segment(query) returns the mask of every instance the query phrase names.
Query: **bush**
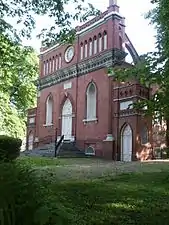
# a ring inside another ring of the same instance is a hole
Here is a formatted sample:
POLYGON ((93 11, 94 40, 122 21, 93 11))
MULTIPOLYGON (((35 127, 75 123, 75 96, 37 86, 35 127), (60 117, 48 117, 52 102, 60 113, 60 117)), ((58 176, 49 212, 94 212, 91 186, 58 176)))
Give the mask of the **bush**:
POLYGON ((53 225, 70 224, 70 220, 71 212, 67 211, 55 196, 54 193, 57 189, 53 192, 49 186, 49 181, 38 176, 37 171, 31 169, 31 167, 26 164, 22 165, 18 160, 13 162, 8 163, 2 162, 0 164, 0 225, 10 225, 14 224, 19 225, 53 225))
POLYGON ((16 159, 20 154, 20 150, 22 142, 20 139, 16 138, 3 135, 0 135, 0 160, 3 161, 1 160, 10 161, 16 159))

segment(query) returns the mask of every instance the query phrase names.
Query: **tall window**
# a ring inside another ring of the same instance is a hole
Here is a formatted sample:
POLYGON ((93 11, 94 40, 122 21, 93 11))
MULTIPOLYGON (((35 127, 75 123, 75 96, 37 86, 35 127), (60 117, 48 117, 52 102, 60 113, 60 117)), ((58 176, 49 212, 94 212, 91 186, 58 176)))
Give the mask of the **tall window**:
POLYGON ((59 67, 58 65, 59 69, 60 69, 62 65, 62 58, 60 53, 59 58, 59 67))
POLYGON ((97 37, 95 35, 94 40, 94 54, 98 53, 97 52, 97 37))
POLYGON ((87 89, 86 95, 87 95, 87 119, 92 120, 92 119, 96 119, 96 87, 94 83, 93 83, 89 84, 89 85, 87 89))
POLYGON ((121 51, 123 48, 123 43, 122 38, 123 37, 119 36, 119 47, 121 51))
POLYGON ((86 40, 85 43, 85 59, 88 55, 88 44, 86 40))
POLYGON ((55 58, 53 56, 52 63, 52 72, 56 71, 55 70, 55 58))
POLYGON ((105 51, 107 48, 107 32, 105 30, 104 35, 103 41, 104 39, 103 43, 104 42, 103 46, 105 51))
POLYGON ((52 96, 49 96, 46 102, 46 125, 51 125, 52 124, 52 120, 53 108, 53 101, 52 96))
POLYGON ((46 66, 46 74, 48 74, 49 70, 49 63, 47 59, 46 66))
POLYGON ((93 45, 91 37, 89 40, 89 56, 92 56, 93 48, 92 49, 93 45))
POLYGON ((83 58, 83 43, 81 43, 80 54, 81 61, 83 58))
POLYGON ((58 56, 56 56, 55 63, 55 68, 57 71, 58 67, 58 56))
POLYGON ((51 73, 52 69, 52 62, 50 58, 49 63, 49 75, 51 73))
POLYGON ((149 136, 148 138, 149 134, 148 136, 148 130, 146 126, 144 126, 141 131, 141 135, 140 133, 141 139, 141 144, 147 144, 149 141, 149 136))
POLYGON ((44 60, 43 67, 43 75, 46 75, 46 62, 44 60))
POLYGON ((100 33, 99 35, 99 52, 103 51, 102 50, 102 37, 100 33))

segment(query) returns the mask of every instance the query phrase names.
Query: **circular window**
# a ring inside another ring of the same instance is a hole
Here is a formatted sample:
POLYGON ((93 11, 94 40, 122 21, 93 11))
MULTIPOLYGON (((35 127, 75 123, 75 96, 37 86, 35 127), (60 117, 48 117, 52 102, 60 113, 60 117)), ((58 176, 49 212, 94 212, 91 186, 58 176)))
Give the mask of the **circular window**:
POLYGON ((65 54, 65 61, 68 63, 73 59, 74 55, 74 53, 75 51, 73 46, 70 46, 66 49, 65 54))

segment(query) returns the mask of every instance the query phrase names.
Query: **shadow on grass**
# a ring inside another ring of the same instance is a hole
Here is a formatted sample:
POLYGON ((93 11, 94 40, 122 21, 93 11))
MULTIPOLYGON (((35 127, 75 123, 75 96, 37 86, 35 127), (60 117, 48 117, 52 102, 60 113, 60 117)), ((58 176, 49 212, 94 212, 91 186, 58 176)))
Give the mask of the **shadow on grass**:
POLYGON ((125 224, 144 225, 148 224, 155 225, 169 225, 169 173, 147 173, 145 174, 129 174, 121 175, 115 178, 103 179, 92 181, 88 181, 82 182, 82 181, 58 183, 52 183, 47 187, 52 189, 53 197, 52 195, 53 201, 58 201, 62 203, 65 208, 73 209, 72 219, 68 224, 97 225, 105 224, 104 225, 116 224, 121 225, 125 224))

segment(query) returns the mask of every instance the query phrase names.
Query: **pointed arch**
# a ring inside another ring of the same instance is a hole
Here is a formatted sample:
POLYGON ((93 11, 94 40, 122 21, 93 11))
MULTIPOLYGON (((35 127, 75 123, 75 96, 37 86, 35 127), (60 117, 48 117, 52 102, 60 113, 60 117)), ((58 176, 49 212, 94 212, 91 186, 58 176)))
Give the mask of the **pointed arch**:
POLYGON ((84 54, 83 43, 81 41, 80 48, 80 57, 82 61, 84 54))
POLYGON ((125 123, 122 128, 121 131, 121 161, 129 162, 132 161, 133 144, 133 132, 131 126, 127 123, 125 123))
POLYGON ((104 31, 103 36, 103 49, 106 50, 107 49, 108 39, 107 33, 108 32, 104 31))
POLYGON ((89 57, 92 56, 93 52, 93 45, 92 38, 90 38, 89 41, 89 57))
POLYGON ((97 54, 97 37, 95 35, 93 39, 94 45, 94 54, 97 54))
POLYGON ((50 94, 47 99, 46 102, 46 125, 52 125, 53 121, 53 98, 51 94, 50 94))
POLYGON ((85 43, 84 48, 84 55, 86 59, 88 55, 88 44, 86 39, 85 41, 84 45, 85 43))
POLYGON ((91 120, 96 119, 96 113, 97 97, 97 90, 96 86, 94 82, 91 82, 88 86, 86 92, 86 116, 87 120, 91 120))
POLYGON ((100 32, 98 36, 99 43, 98 44, 98 49, 100 53, 102 50, 102 36, 100 32))

